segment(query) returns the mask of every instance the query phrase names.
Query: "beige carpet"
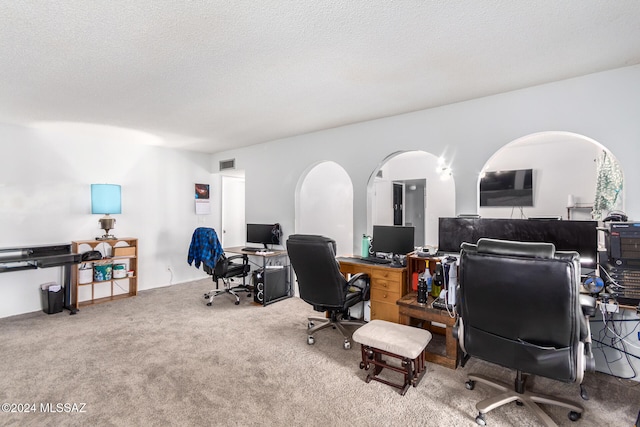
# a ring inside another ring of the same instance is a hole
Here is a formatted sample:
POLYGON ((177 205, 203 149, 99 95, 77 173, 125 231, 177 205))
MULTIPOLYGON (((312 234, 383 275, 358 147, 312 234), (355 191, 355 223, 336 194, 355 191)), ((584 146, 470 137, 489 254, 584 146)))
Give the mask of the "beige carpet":
MULTIPOLYGON (((306 316, 316 314, 304 301, 293 298, 266 307, 254 306, 252 299, 244 297, 239 307, 226 295, 216 299, 213 307, 207 307, 202 296, 211 286, 209 279, 142 292, 137 297, 84 308, 77 315, 33 313, 0 320, 2 375, 0 403, 28 404, 33 413, 0 413, 0 426, 92 425, 101 426, 231 425, 236 426, 474 426, 475 402, 494 393, 480 383, 472 392, 464 388, 466 372, 481 372, 512 382, 512 372, 472 359, 464 369, 453 370, 430 364, 422 382, 403 397, 394 388, 375 382, 365 384, 366 372, 359 369, 360 353, 357 345, 345 352, 338 333, 329 329, 319 332, 313 347, 306 344, 306 316)), ((603 374, 589 374, 585 382, 591 396, 582 419, 576 423, 569 422, 566 410, 548 407, 548 412, 559 425, 592 426, 632 426, 640 408, 640 383, 620 380, 603 374)), ((511 404, 487 414, 488 426, 533 426, 539 424, 525 408, 511 404)), ((579 386, 538 378, 532 384, 534 390, 566 395, 579 400, 579 386)))

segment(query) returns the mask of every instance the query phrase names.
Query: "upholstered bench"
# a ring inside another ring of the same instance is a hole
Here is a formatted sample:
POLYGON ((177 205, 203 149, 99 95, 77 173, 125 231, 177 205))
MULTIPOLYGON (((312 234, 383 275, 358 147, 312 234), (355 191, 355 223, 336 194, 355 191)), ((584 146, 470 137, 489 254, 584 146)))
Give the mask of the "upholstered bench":
POLYGON ((369 372, 366 379, 367 383, 374 380, 400 389, 400 394, 404 396, 410 385, 416 386, 424 375, 425 371, 425 360, 424 351, 432 337, 430 332, 422 329, 381 320, 373 320, 358 329, 353 333, 353 340, 361 344, 362 360, 360 364, 361 369, 369 370, 370 366, 374 365, 373 372, 369 372), (383 379, 379 375, 384 368, 404 374, 404 383, 396 383, 383 379), (383 355, 400 360, 399 367, 389 363, 392 359, 387 360, 383 359, 383 355))

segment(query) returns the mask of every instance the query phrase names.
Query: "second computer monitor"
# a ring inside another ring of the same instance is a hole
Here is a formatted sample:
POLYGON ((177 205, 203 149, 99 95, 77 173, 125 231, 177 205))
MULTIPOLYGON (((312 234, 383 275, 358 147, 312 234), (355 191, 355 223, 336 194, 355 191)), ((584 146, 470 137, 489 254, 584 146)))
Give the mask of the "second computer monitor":
POLYGON ((280 245, 280 228, 278 224, 247 224, 246 230, 247 232, 247 243, 254 243, 263 244, 265 248, 269 245, 280 245))
POLYGON ((406 255, 414 250, 414 237, 415 229, 411 226, 390 226, 374 225, 373 230, 372 243, 374 252, 387 253, 391 253, 397 255, 406 255))

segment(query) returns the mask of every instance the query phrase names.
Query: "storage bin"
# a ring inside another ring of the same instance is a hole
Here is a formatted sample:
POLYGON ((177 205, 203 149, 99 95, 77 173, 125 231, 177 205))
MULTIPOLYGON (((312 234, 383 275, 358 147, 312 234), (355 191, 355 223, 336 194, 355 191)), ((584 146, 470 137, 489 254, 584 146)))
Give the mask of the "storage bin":
POLYGON ((120 263, 118 264, 114 264, 112 274, 113 272, 113 278, 118 279, 127 277, 127 268, 126 264, 120 263))
POLYGON ((94 273, 94 281, 98 282, 103 281, 112 280, 112 272, 113 264, 95 264, 93 269, 94 273))
POLYGON ((93 270, 92 266, 87 264, 82 264, 84 265, 81 265, 78 271, 78 284, 88 284, 92 282, 93 278, 93 270))

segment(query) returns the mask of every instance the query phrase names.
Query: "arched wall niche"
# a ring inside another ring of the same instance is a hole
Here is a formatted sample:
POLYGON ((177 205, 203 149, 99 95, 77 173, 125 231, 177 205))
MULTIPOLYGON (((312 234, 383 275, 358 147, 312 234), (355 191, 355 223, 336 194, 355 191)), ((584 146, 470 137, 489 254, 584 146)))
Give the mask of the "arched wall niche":
POLYGON ((374 225, 410 225, 416 228, 415 246, 438 247, 438 218, 455 215, 455 183, 447 159, 424 151, 415 151, 399 151, 391 154, 381 161, 370 177, 367 186, 367 230, 370 236, 374 225), (398 203, 394 203, 394 186, 396 190, 396 200, 401 189, 402 201, 402 214, 397 213, 398 203))
MULTIPOLYGON (((614 197, 616 203, 603 210, 594 212, 597 182, 604 177, 617 175, 622 183, 622 170, 615 156, 599 142, 579 134, 561 131, 545 131, 524 136, 507 144, 495 153, 485 164, 478 178, 478 213, 481 217, 504 218, 558 217, 565 219, 582 220, 602 219, 612 210, 624 210, 624 194, 622 186, 614 197), (519 169, 533 169, 533 206, 493 207, 480 207, 480 179, 485 172, 493 171, 516 170, 519 169), (609 166, 598 167, 606 156, 609 166)), ((595 207, 602 206, 602 203, 597 203, 595 207)))
POLYGON ((332 161, 322 161, 312 165, 303 172, 296 186, 295 207, 295 232, 303 234, 316 234, 326 236, 336 240, 336 254, 349 256, 353 254, 353 185, 349 176, 342 166, 332 161))

